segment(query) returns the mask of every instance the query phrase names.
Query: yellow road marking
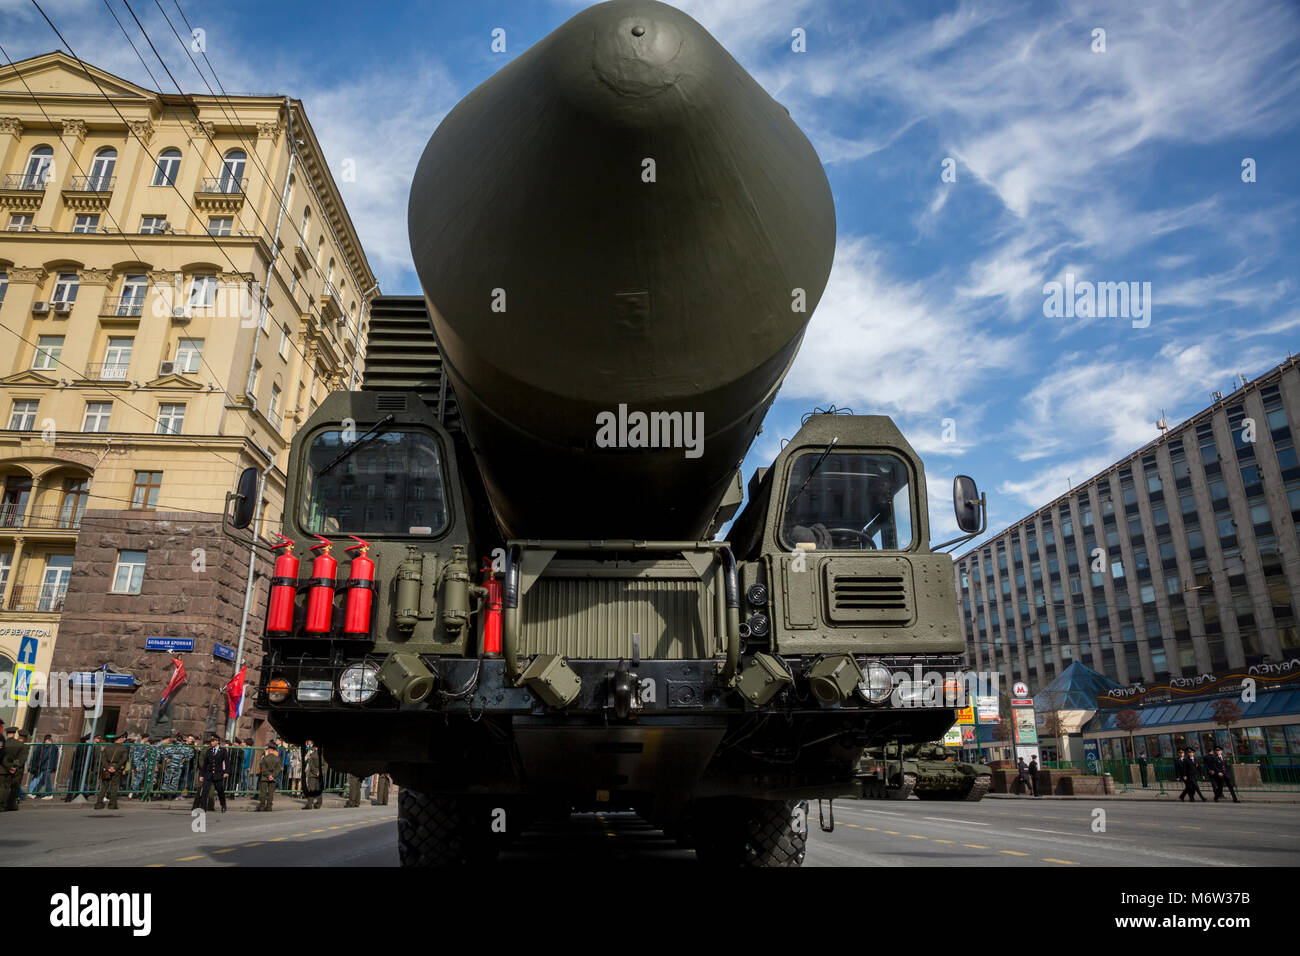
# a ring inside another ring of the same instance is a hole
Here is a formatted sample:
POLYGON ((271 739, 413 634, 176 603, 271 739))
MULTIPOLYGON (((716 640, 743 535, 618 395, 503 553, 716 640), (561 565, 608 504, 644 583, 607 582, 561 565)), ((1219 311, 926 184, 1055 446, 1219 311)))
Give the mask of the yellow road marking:
POLYGON ((964 844, 962 845, 971 848, 983 849, 987 849, 988 847, 984 845, 968 844, 964 844))
POLYGON ((997 851, 1003 854, 1021 856, 1028 856, 1029 854, 1023 852, 1017 851, 1005 850, 1001 850, 997 851))
POLYGON ((1199 830, 1202 828, 1198 826, 1180 825, 1176 828, 1183 829, 1190 829, 1199 830))
POLYGON ((933 842, 944 844, 953 844, 954 841, 939 839, 934 839, 933 842))
POLYGON ((1066 865, 1078 865, 1076 861, 1071 861, 1053 858, 1043 858, 1043 862, 1056 863, 1066 865))
POLYGON ((263 845, 262 841, 253 842, 244 844, 245 847, 254 847, 258 846, 263 845))
POLYGON ((1147 826, 1158 827, 1162 824, 1157 823, 1143 822, 1139 822, 1138 825, 1147 826))
POLYGON ((314 829, 310 832, 315 833, 319 833, 324 832, 326 831, 322 828, 323 829, 314 829))
POLYGON ((326 829, 330 830, 334 830, 341 829, 341 826, 331 826, 326 829))
POLYGON ((181 858, 177 858, 176 862, 184 862, 202 859, 202 855, 194 855, 181 858))
POLYGON ((929 839, 922 835, 908 834, 906 835, 910 838, 919 839, 929 839))
POLYGON ((291 836, 293 837, 302 837, 308 835, 305 831, 300 833, 296 833, 291 836))
POLYGON ((154 864, 150 864, 146 865, 146 868, 158 868, 163 867, 166 865, 161 863, 154 864))
POLYGON ((879 828, 868 826, 863 825, 863 827, 861 828, 871 831, 878 831, 879 828))
POLYGON ((280 842, 285 840, 289 838, 283 837, 278 837, 276 838, 271 838, 273 839, 269 842, 280 842))
POLYGON ((886 830, 882 831, 884 832, 891 835, 900 835, 900 831, 895 831, 886 830))
POLYGON ((233 852, 235 848, 226 848, 213 851, 214 855, 217 854, 223 854, 233 852))

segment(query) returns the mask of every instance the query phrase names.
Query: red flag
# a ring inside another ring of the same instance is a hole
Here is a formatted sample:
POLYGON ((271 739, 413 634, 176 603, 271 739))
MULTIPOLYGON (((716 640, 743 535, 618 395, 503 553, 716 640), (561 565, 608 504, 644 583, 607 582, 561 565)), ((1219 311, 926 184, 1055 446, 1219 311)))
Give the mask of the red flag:
POLYGON ((186 680, 186 671, 183 663, 180 659, 172 657, 175 667, 172 677, 166 686, 160 698, 158 706, 158 716, 161 717, 166 707, 167 702, 186 680))
POLYGON ((233 720, 239 717, 242 709, 244 687, 246 676, 246 664, 226 686, 226 692, 228 699, 228 706, 229 718, 233 720))

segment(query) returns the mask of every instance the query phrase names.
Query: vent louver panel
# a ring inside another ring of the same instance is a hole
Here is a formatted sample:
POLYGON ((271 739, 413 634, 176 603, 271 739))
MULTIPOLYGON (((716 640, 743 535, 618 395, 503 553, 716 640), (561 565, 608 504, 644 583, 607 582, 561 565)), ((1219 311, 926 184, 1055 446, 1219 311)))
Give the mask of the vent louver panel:
POLYGON ((868 572, 864 567, 868 561, 832 559, 826 569, 826 590, 829 619, 833 623, 858 624, 902 625, 911 623, 915 614, 911 569, 901 560, 882 557, 869 562, 880 569, 868 572))

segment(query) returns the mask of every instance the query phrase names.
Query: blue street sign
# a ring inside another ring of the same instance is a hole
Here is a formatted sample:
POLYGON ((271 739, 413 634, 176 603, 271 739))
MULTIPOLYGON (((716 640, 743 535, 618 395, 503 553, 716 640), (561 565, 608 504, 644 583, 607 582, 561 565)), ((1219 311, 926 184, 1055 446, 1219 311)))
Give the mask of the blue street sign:
POLYGON ((146 642, 146 650, 158 650, 172 652, 192 652, 194 648, 194 638, 156 637, 147 637, 146 642))
POLYGON ((70 684, 92 684, 102 677, 104 688, 121 688, 130 689, 135 687, 136 682, 134 676, 130 674, 120 674, 101 672, 75 672, 69 678, 70 684))
POLYGON ((218 642, 214 642, 213 651, 213 655, 220 659, 233 662, 235 658, 235 649, 218 642))
POLYGON ((36 658, 39 642, 37 638, 28 635, 24 635, 21 640, 21 646, 18 655, 18 663, 35 666, 36 658))

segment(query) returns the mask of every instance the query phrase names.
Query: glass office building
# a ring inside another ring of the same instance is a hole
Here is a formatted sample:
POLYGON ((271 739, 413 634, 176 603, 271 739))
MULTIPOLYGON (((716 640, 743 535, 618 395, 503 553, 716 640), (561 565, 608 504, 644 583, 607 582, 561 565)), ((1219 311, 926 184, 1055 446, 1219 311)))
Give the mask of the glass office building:
POLYGON ((957 586, 970 667, 999 672, 1005 685, 1024 679, 1035 692, 1076 659, 1123 685, 1217 673, 1300 657, 1296 610, 1300 597, 1300 467, 1295 440, 1300 423, 1300 370, 1294 357, 1214 403, 1122 460, 956 559, 957 586))

